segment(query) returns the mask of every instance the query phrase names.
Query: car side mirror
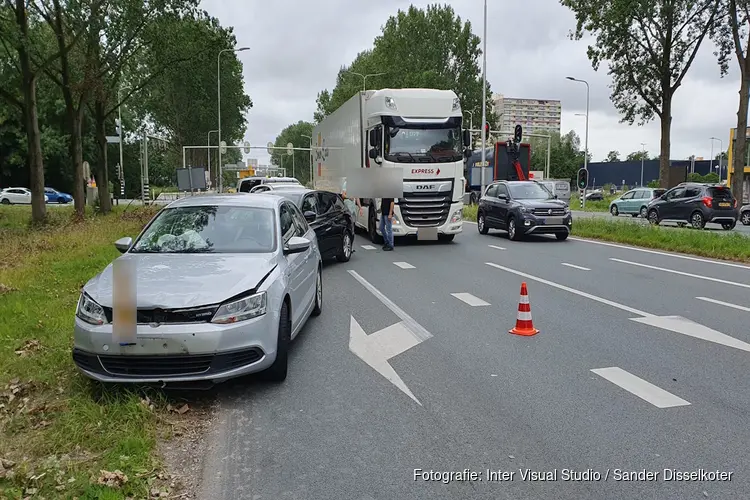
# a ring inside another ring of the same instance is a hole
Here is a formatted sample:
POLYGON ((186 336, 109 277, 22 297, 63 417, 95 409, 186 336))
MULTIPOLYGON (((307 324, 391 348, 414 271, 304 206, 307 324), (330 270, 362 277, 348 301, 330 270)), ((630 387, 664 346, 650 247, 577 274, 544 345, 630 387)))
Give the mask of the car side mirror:
POLYGON ((498 193, 497 198, 503 200, 508 200, 508 196, 505 194, 499 194, 498 193))
POLYGON ((307 211, 305 212, 304 213, 304 217, 307 222, 311 222, 315 221, 316 217, 316 213, 312 211, 307 211))
POLYGON ((464 147, 469 148, 471 144, 471 131, 467 129, 463 129, 463 143, 464 147))
POLYGON ((117 250, 122 253, 126 253, 129 249, 132 244, 133 240, 131 237, 124 237, 117 240, 114 244, 117 250))
POLYGON ((286 244, 283 249, 283 252, 285 255, 301 253, 309 249, 311 245, 311 241, 305 238, 299 237, 292 237, 286 244))
POLYGON ((370 149, 368 153, 369 158, 374 160, 377 159, 378 155, 378 152, 376 148, 372 148, 374 149, 370 149))

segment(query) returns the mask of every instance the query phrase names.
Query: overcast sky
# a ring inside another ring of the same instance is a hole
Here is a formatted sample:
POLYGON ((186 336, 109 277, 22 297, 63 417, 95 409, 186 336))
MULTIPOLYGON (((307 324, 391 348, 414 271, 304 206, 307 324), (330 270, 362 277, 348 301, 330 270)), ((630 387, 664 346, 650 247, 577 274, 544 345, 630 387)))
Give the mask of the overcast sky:
MULTIPOLYGON (((201 6, 227 26, 233 26, 239 46, 250 46, 250 50, 238 54, 243 63, 246 90, 255 104, 249 114, 246 138, 253 146, 273 141, 283 128, 300 120, 312 121, 317 93, 324 88, 332 89, 340 66, 350 63, 358 52, 370 47, 388 17, 411 4, 422 7, 435 1, 380 0, 373 2, 361 0, 268 1, 250 0, 204 0, 201 6)), ((609 99, 609 79, 604 68, 594 72, 586 56, 586 43, 570 41, 566 34, 575 27, 574 16, 556 0, 525 0, 522 9, 508 8, 508 3, 490 0, 488 5, 487 76, 493 91, 511 97, 562 100, 562 133, 574 129, 584 141, 585 117, 575 115, 586 111, 586 85, 565 80, 566 75, 586 80, 590 83, 589 147, 595 161, 602 161, 610 150, 618 150, 622 157, 641 148, 642 141, 651 155, 658 154, 660 137, 658 120, 641 127, 619 124, 619 118, 609 99)), ((714 154, 718 153, 719 143, 709 137, 721 138, 727 149, 729 129, 735 125, 738 101, 739 80, 736 59, 730 62, 730 74, 721 79, 710 42, 705 44, 674 99, 672 132, 672 159, 684 159, 692 154, 708 158, 714 143, 714 154)), ((483 28, 483 2, 479 0, 454 0, 449 2, 462 19, 471 21, 474 33, 481 37, 483 28)), ((257 149, 250 157, 257 157, 261 164, 268 163, 268 154, 257 149)))

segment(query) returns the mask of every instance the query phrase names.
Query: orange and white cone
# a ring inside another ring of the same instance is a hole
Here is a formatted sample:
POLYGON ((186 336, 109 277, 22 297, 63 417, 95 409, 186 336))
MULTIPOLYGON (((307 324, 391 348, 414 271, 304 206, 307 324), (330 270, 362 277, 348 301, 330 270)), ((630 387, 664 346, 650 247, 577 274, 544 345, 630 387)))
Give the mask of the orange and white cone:
POLYGON ((508 332, 508 333, 525 336, 531 336, 540 332, 534 328, 532 318, 526 282, 521 283, 521 289, 517 317, 516 326, 508 332))

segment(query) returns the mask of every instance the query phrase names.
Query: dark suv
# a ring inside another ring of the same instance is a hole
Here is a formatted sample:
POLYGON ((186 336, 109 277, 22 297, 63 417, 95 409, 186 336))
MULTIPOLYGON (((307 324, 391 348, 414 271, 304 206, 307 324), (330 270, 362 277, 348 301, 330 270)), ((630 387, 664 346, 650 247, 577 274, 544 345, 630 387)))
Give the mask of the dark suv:
POLYGON ((650 202, 648 206, 648 220, 653 224, 658 224, 663 221, 673 221, 682 226, 689 222, 694 228, 703 229, 706 223, 719 223, 726 230, 732 230, 736 225, 738 216, 737 203, 729 188, 721 185, 697 183, 682 183, 650 202))
POLYGON ((572 217, 568 204, 560 200, 537 181, 496 181, 488 186, 478 205, 477 224, 480 234, 487 234, 490 229, 499 229, 507 231, 510 239, 517 241, 527 234, 555 234, 558 240, 566 240, 572 226, 572 217))

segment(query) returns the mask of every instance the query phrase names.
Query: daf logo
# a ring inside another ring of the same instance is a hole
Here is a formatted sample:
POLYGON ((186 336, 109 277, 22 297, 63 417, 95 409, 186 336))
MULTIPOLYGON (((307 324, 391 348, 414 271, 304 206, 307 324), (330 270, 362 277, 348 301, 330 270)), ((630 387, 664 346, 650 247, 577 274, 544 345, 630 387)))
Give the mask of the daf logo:
POLYGON ((435 190, 436 186, 434 185, 418 185, 414 187, 416 187, 416 190, 435 190))

